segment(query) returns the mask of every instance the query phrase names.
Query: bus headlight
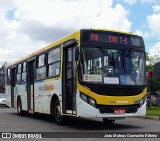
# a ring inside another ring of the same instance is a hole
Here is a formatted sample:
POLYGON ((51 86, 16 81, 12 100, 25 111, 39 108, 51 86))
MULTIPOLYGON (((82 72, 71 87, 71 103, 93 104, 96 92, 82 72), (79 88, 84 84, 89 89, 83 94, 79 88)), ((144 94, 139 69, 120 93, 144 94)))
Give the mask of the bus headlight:
POLYGON ((87 96, 81 93, 80 94, 81 99, 90 105, 94 107, 96 107, 96 101, 94 99, 87 96))
POLYGON ((84 100, 86 103, 88 100, 88 99, 86 95, 82 94, 80 94, 80 95, 83 101, 84 100))
POLYGON ((94 99, 90 98, 88 98, 88 100, 89 104, 94 106, 95 108, 96 103, 94 99))

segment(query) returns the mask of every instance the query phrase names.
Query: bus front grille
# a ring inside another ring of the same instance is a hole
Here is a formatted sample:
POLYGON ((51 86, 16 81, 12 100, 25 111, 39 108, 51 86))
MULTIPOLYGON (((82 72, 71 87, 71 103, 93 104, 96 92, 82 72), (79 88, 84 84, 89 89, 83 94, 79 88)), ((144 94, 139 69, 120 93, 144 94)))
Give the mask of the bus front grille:
POLYGON ((140 106, 111 106, 113 107, 109 106, 98 106, 98 108, 101 114, 102 113, 114 113, 114 109, 125 109, 125 113, 136 113, 139 107, 140 106))

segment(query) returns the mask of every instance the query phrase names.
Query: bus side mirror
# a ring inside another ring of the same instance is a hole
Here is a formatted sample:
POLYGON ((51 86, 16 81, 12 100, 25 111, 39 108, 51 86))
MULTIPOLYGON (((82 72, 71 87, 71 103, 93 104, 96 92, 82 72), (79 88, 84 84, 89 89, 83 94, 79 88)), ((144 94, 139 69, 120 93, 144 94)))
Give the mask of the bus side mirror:
POLYGON ((79 47, 76 47, 75 50, 75 61, 78 61, 79 57, 79 47))

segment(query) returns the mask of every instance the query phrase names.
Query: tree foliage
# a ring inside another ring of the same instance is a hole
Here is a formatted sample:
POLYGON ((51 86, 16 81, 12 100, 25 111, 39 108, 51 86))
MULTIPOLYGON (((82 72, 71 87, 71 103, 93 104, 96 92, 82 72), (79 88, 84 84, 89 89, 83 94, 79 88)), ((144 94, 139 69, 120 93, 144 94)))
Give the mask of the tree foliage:
POLYGON ((0 71, 0 93, 4 93, 5 91, 5 77, 6 67, 6 63, 5 63, 1 66, 0 71))
POLYGON ((148 53, 146 51, 146 70, 149 71, 153 71, 153 64, 151 64, 152 61, 150 60, 152 60, 148 53))
MULTIPOLYGON (((160 76, 159 76, 155 78, 154 77, 150 78, 147 82, 147 86, 148 92, 154 93, 156 91, 160 90, 160 76)), ((151 56, 146 52, 146 67, 147 71, 153 71, 153 65, 154 65, 159 62, 160 62, 160 56, 157 55, 151 56)))
POLYGON ((156 78, 150 78, 147 82, 147 88, 148 92, 154 93, 156 91, 160 90, 160 76, 156 78))
POLYGON ((154 65, 159 62, 160 62, 160 56, 158 55, 150 56, 152 55, 149 55, 146 51, 146 69, 149 71, 153 71, 153 65, 154 65))
POLYGON ((160 62, 160 56, 159 55, 155 55, 153 56, 149 56, 149 61, 151 65, 153 65, 159 62, 160 62))

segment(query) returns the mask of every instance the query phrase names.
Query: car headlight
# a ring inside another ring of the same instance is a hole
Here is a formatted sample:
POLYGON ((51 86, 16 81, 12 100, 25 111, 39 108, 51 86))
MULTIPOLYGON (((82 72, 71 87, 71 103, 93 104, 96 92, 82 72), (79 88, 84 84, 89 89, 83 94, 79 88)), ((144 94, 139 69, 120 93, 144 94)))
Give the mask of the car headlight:
POLYGON ((85 95, 81 93, 80 94, 81 99, 90 105, 94 107, 96 107, 96 101, 92 98, 85 95))

